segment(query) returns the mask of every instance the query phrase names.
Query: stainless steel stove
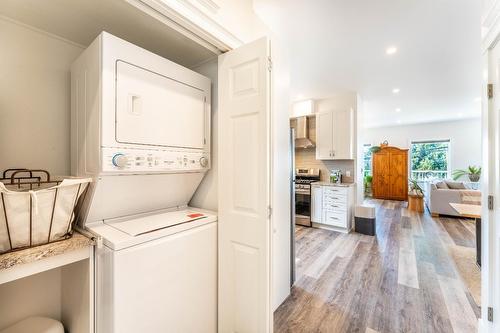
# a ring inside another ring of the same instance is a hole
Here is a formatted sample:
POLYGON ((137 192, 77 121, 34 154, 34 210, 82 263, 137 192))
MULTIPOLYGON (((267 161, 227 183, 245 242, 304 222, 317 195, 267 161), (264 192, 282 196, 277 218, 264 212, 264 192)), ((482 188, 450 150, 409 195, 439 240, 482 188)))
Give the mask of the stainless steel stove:
POLYGON ((307 226, 311 226, 311 183, 316 182, 320 180, 320 170, 315 168, 307 169, 297 168, 295 174, 295 223, 299 225, 307 226))

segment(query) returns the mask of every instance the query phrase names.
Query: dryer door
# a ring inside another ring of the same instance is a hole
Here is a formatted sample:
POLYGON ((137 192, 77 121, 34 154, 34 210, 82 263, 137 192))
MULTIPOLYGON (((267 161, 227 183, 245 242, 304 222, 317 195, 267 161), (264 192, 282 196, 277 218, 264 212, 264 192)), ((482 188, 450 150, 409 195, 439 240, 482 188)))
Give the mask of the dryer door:
POLYGON ((207 118, 206 93, 202 90, 140 67, 121 61, 116 62, 116 139, 119 143, 185 148, 203 149, 206 136, 205 130, 207 118))

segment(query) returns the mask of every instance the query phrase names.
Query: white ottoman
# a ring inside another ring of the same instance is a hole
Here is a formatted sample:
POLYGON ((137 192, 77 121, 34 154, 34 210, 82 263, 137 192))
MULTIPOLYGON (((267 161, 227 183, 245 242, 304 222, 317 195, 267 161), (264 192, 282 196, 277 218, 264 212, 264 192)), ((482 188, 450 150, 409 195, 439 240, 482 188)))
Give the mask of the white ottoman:
POLYGON ((0 331, 0 333, 64 333, 64 328, 62 324, 58 321, 50 318, 42 317, 29 317, 15 324, 0 331))

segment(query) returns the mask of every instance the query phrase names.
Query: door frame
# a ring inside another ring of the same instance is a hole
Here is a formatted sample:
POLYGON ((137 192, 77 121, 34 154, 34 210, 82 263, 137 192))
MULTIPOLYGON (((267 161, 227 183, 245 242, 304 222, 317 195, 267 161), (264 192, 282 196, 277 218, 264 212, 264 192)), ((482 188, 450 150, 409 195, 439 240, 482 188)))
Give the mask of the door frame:
POLYGON ((500 117, 498 113, 500 106, 500 78, 497 73, 495 77, 491 75, 490 63, 494 48, 498 46, 500 39, 500 1, 493 1, 490 8, 483 8, 482 26, 483 32, 482 48, 483 68, 483 78, 481 98, 481 107, 482 111, 481 122, 483 175, 481 179, 482 205, 482 237, 481 302, 481 316, 478 327, 479 332, 490 333, 497 332, 500 328, 500 289, 497 282, 500 277, 500 253, 499 248, 500 244, 499 231, 494 222, 498 222, 500 215, 500 208, 499 204, 500 196, 499 174, 500 158, 500 117), (493 87, 493 98, 488 97, 488 85, 490 84, 497 83, 493 87), (488 196, 492 196, 494 201, 493 209, 488 209, 488 196), (493 322, 488 319, 488 307, 493 308, 493 322))

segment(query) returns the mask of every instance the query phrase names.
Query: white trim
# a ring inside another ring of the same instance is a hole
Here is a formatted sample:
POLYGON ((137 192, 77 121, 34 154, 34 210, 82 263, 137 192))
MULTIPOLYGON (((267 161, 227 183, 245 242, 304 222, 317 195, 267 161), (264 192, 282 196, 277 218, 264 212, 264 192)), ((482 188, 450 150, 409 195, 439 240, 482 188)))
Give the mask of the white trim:
POLYGON ((190 2, 185 0, 124 0, 150 14, 153 10, 160 14, 166 19, 171 22, 170 24, 174 23, 179 30, 187 36, 197 41, 204 41, 217 49, 220 53, 228 51, 243 45, 242 41, 228 30, 222 26, 206 13, 201 10, 199 6, 194 5, 190 2))
POLYGON ((482 52, 484 53, 488 50, 494 47, 498 42, 500 38, 500 1, 496 1, 492 5, 486 12, 482 19, 483 38, 482 43, 482 52))
POLYGON ((217 13, 219 11, 220 7, 215 1, 209 0, 194 0, 195 2, 207 9, 213 13, 217 13))
POLYGON ((188 38, 209 50, 215 54, 218 55, 222 53, 221 48, 216 46, 217 43, 215 39, 211 41, 207 38, 196 33, 195 28, 193 28, 179 24, 180 18, 174 19, 170 16, 174 16, 168 13, 167 9, 154 4, 155 0, 123 0, 131 5, 154 18, 188 38))

